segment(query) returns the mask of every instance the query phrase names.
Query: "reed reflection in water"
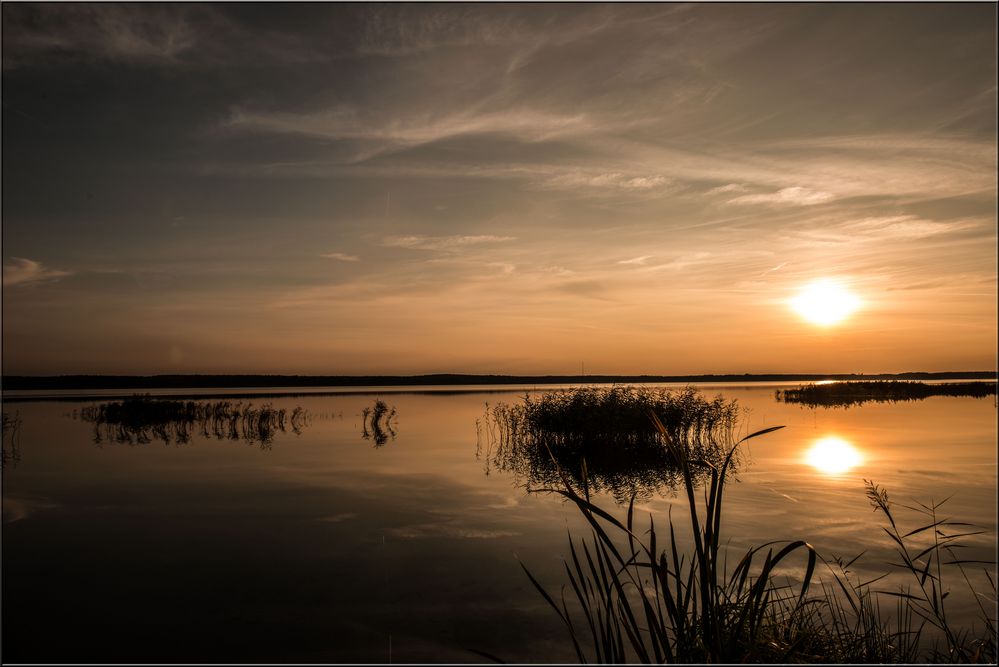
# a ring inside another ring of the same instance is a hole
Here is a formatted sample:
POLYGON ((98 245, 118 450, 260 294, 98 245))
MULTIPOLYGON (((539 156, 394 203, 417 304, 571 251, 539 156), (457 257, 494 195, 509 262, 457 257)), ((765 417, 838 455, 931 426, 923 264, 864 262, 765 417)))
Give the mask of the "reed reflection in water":
POLYGON ((183 401, 156 399, 148 396, 136 396, 117 402, 111 402, 82 408, 76 415, 81 419, 94 424, 94 442, 98 444, 105 442, 135 445, 149 443, 156 439, 166 444, 174 443, 187 444, 195 433, 205 438, 242 440, 252 444, 257 443, 266 448, 272 444, 275 434, 289 429, 297 435, 310 423, 310 416, 302 407, 296 407, 292 410, 272 408, 269 404, 257 407, 250 403, 226 401, 183 401))
POLYGON ((845 407, 858 406, 873 402, 890 403, 921 400, 934 396, 968 397, 983 398, 996 395, 996 382, 981 381, 971 382, 954 382, 931 384, 920 382, 887 380, 877 381, 818 382, 793 388, 775 391, 775 400, 783 402, 801 404, 808 407, 845 407))
POLYGON ((681 448, 691 460, 699 463, 691 469, 695 484, 707 479, 711 466, 719 466, 733 443, 738 413, 736 401, 706 400, 693 387, 680 390, 642 387, 593 388, 587 387, 524 396, 520 404, 487 406, 484 416, 477 422, 477 457, 484 462, 487 476, 492 469, 513 473, 528 491, 562 485, 562 472, 579 488, 608 493, 620 503, 628 502, 633 495, 643 500, 665 490, 674 491, 683 482, 677 460, 670 450, 671 443, 681 448), (665 425, 661 432, 655 428, 653 415, 665 425))
POLYGON ((0 468, 11 466, 15 466, 20 459, 20 431, 21 421, 20 414, 16 412, 12 415, 5 412, 2 415, 2 447, 0 447, 0 468))
POLYGON ((394 440, 397 434, 393 424, 397 417, 397 412, 394 406, 390 408, 382 399, 376 399, 373 406, 362 408, 362 439, 373 439, 375 448, 380 447, 387 443, 390 438, 394 440))

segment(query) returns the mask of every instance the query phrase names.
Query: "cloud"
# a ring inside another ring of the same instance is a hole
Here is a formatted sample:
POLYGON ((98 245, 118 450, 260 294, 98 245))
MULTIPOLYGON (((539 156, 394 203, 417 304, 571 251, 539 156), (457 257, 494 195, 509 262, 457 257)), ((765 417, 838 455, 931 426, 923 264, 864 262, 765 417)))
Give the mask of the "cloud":
POLYGON ((626 265, 644 265, 648 260, 654 257, 650 255, 646 255, 644 256, 634 257, 634 258, 623 260, 618 261, 617 264, 626 265))
POLYGON ((771 193, 756 194, 739 196, 729 200, 730 204, 765 204, 807 206, 824 203, 832 200, 836 197, 828 192, 819 191, 797 186, 779 189, 781 190, 771 193))
POLYGON ((486 111, 472 108, 456 112, 438 112, 410 113, 393 117, 382 114, 381 117, 349 105, 341 105, 326 109, 311 111, 257 111, 240 108, 233 109, 224 126, 231 129, 280 134, 296 134, 327 139, 360 139, 412 146, 469 134, 501 134, 512 135, 530 141, 540 141, 564 134, 591 129, 595 123, 583 113, 564 114, 526 108, 486 111))
POLYGON ((8 286, 37 284, 55 281, 72 274, 71 272, 47 268, 39 262, 28 259, 14 257, 11 262, 3 266, 3 286, 8 286))
POLYGON ((975 223, 970 221, 940 222, 922 219, 913 215, 901 215, 897 216, 871 217, 854 221, 844 226, 842 230, 852 237, 863 236, 871 238, 915 239, 963 230, 973 227, 975 223))
POLYGON ((321 254, 320 257, 346 262, 354 262, 359 261, 359 257, 339 252, 331 252, 329 253, 321 254))
POLYGON ((390 57, 410 56, 439 48, 469 46, 479 48, 525 41, 525 32, 532 27, 529 22, 517 19, 515 15, 499 16, 485 16, 481 7, 452 7, 414 10, 404 5, 373 5, 365 18, 358 48, 359 54, 390 57))
POLYGON ((196 7, 172 8, 154 5, 59 3, 26 5, 15 8, 4 7, 5 28, 4 33, 4 67, 8 68, 38 60, 62 60, 76 58, 108 60, 171 61, 194 48, 198 40, 193 18, 203 21, 212 13, 196 7))
POLYGON ((491 262, 486 265, 492 268, 499 270, 502 274, 508 275, 514 272, 516 268, 514 264, 503 262, 491 262))
POLYGON ((636 191, 649 190, 666 186, 670 184, 670 180, 661 175, 630 175, 618 172, 591 174, 574 172, 555 176, 543 182, 540 187, 557 189, 588 188, 613 188, 636 191))
POLYGON ((745 185, 736 183, 731 183, 713 188, 707 191, 706 194, 710 195, 745 192, 749 189, 745 185))
POLYGON ((455 251, 470 246, 511 241, 517 237, 489 235, 467 235, 433 236, 409 235, 411 236, 388 236, 383 239, 383 245, 390 247, 396 247, 420 250, 432 250, 455 251))
POLYGON ((22 3, 15 7, 4 5, 4 40, 3 69, 10 69, 37 64, 67 64, 81 62, 101 62, 159 66, 197 63, 201 65, 229 66, 261 61, 294 65, 330 59, 323 48, 330 45, 311 42, 306 36, 287 33, 278 28, 266 30, 255 29, 226 8, 193 3, 22 3))

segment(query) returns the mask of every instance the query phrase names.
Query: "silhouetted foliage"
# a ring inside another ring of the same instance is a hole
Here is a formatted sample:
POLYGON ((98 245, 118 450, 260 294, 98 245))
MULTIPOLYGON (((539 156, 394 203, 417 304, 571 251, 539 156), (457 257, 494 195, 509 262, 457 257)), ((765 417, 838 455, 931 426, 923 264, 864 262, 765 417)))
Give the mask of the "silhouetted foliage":
POLYGON ((220 439, 241 440, 267 447, 272 443, 275 434, 289 429, 297 435, 309 423, 309 414, 299 406, 290 412, 285 409, 274 409, 268 404, 257 408, 251 403, 224 401, 202 402, 159 399, 146 396, 135 396, 119 402, 112 402, 83 408, 79 414, 82 419, 94 424, 94 439, 97 444, 105 441, 130 444, 146 444, 155 439, 167 443, 174 442, 181 444, 189 442, 193 434, 220 439))
MULTIPOLYGON (((676 389, 632 387, 594 388, 590 387, 549 392, 536 396, 526 395, 520 405, 501 404, 487 408, 485 418, 478 423, 479 457, 485 461, 488 473, 491 467, 517 473, 528 488, 557 484, 562 470, 577 484, 587 483, 595 491, 607 490, 621 503, 635 493, 645 498, 663 488, 675 488, 681 480, 674 456, 667 446, 667 440, 675 443, 695 459, 718 463, 732 440, 738 413, 737 403, 718 397, 709 401, 692 388, 676 389), (659 432, 650 418, 654 414, 667 429, 659 432)), ((706 469, 701 468, 694 474, 699 480, 706 469)))
POLYGON ((397 435, 392 422, 398 417, 394 406, 390 408, 382 399, 377 399, 372 407, 365 407, 362 411, 362 438, 367 439, 373 439, 376 447, 382 447, 390 438, 394 440, 397 435))
POLYGON ((8 466, 15 466, 20 459, 20 433, 21 419, 19 413, 9 414, 3 411, 2 416, 2 448, 0 448, 0 468, 8 466))
POLYGON ((774 395, 777 400, 789 403, 798 403, 813 407, 819 406, 830 407, 861 405, 868 402, 892 402, 920 400, 933 396, 973 397, 980 398, 996 394, 996 382, 970 382, 931 384, 903 381, 873 381, 871 382, 837 382, 826 384, 803 385, 795 389, 777 390, 774 395))
MULTIPOLYGON (((802 540, 771 542, 747 549, 742 557, 728 549, 722 530, 723 500, 731 461, 740 443, 784 427, 776 426, 752 433, 732 445, 722 463, 710 465, 710 482, 699 502, 693 470, 704 467, 666 437, 666 445, 675 456, 687 498, 693 553, 685 551, 675 536, 684 524, 667 513, 665 530, 659 529, 651 512, 646 525, 636 514, 632 496, 624 522, 594 503, 584 482, 581 487, 561 470, 559 483, 537 491, 558 494, 575 504, 591 528, 590 539, 570 537, 570 556, 563 565, 569 583, 554 597, 523 563, 527 577, 563 623, 580 662, 673 664, 928 663, 996 663, 996 591, 993 576, 985 569, 988 588, 971 584, 969 568, 995 563, 961 558, 965 538, 983 534, 966 523, 949 520, 939 512, 945 501, 914 507, 902 506, 920 516, 919 527, 903 529, 883 488, 866 481, 868 499, 887 521, 884 531, 896 546, 897 561, 887 564, 912 576, 910 585, 894 590, 872 588, 888 573, 865 581, 849 570, 863 553, 848 561, 822 558, 811 544, 802 540), (947 616, 946 601, 953 591, 948 582, 956 568, 978 606, 980 626, 960 627, 947 616), (787 561, 793 556, 806 558, 797 583, 777 568, 802 568, 787 561), (824 564, 832 577, 825 581, 815 575, 824 564), (896 601, 894 612, 880 603, 886 598, 896 601)), ((665 436, 668 427, 654 419, 665 436)))

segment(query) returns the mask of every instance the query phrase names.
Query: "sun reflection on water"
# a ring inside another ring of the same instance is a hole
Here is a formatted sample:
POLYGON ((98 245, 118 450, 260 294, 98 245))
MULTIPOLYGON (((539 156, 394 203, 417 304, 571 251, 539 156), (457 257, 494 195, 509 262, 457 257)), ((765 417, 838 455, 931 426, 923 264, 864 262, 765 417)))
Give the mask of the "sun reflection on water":
POLYGON ((825 436, 815 441, 811 447, 805 452, 804 461, 823 474, 832 475, 842 474, 863 463, 864 458, 860 451, 850 443, 837 436, 825 436))

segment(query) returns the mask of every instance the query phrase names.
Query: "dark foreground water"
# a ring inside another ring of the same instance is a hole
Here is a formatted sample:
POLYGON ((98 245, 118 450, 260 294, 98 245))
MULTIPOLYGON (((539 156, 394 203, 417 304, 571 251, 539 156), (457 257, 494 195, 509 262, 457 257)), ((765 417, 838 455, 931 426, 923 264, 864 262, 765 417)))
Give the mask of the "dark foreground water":
MULTIPOLYGON (((384 445, 362 436, 362 411, 373 404, 376 394, 257 399, 253 403, 309 410, 312 422, 299 434, 279 434, 267 445, 193 436, 188 444, 94 442, 94 425, 79 419, 80 410, 96 401, 5 403, 4 412, 21 416, 16 458, 3 469, 3 661, 140 662, 475 662, 474 648, 514 662, 551 662, 575 659, 562 627, 521 571, 520 560, 553 592, 563 584, 562 557, 568 554, 566 530, 583 532, 577 512, 554 496, 525 492, 527 470, 505 469, 480 422, 486 403, 519 401, 517 393, 475 393, 381 393, 399 415, 384 445)), ((863 478, 881 483, 897 502, 943 500, 948 515, 983 526, 987 534, 968 539, 967 558, 996 559, 996 399, 932 398, 919 402, 814 410, 774 402, 772 386, 702 388, 709 397, 719 392, 750 409, 744 423, 750 431, 783 423, 787 428, 751 441, 737 481, 729 488, 724 525, 734 554, 771 539, 809 539, 823 554, 851 557, 867 549, 857 573, 883 573, 892 550, 865 496, 863 478)), ((663 519, 669 506, 679 518, 687 505, 667 488, 639 500, 640 509, 663 519)), ((955 571, 952 614, 973 619, 974 607, 955 571)), ((601 493, 599 502, 614 508, 613 498, 601 493)))

